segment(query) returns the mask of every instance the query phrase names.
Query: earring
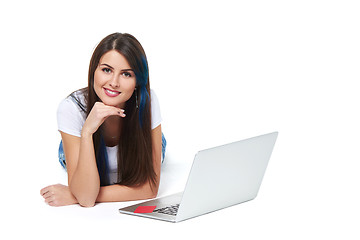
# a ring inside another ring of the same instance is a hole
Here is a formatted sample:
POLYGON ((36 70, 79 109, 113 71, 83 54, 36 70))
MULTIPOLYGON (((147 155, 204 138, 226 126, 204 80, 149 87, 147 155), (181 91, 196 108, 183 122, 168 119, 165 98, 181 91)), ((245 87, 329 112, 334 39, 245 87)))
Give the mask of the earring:
POLYGON ((135 88, 135 94, 136 106, 137 110, 139 106, 138 105, 138 99, 137 92, 137 88, 135 88))

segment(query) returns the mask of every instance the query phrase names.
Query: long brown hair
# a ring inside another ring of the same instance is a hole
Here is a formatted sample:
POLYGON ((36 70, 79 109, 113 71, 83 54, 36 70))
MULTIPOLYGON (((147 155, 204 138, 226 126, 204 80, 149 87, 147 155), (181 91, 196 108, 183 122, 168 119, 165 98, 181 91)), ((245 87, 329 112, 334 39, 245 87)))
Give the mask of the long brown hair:
MULTIPOLYGON (((103 39, 94 50, 90 63, 88 75, 88 86, 85 91, 85 96, 87 108, 87 115, 89 114, 96 101, 101 101, 94 90, 94 74, 101 57, 110 50, 116 50, 126 58, 131 68, 134 70, 136 78, 136 89, 131 97, 126 103, 125 110, 126 114, 121 129, 121 135, 118 150, 118 184, 128 186, 139 186, 150 181, 152 188, 156 183, 156 174, 154 170, 152 155, 151 120, 151 113, 150 88, 147 59, 143 48, 136 38, 129 34, 113 33, 103 39)), ((102 186, 109 185, 106 151, 103 135, 102 125, 93 135, 94 147, 101 184, 102 186)))

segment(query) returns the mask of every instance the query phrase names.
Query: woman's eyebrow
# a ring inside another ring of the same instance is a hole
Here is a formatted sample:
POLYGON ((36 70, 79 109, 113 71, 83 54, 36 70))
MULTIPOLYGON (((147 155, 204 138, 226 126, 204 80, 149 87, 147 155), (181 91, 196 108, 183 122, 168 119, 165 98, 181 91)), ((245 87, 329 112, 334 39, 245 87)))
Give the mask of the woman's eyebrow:
MULTIPOLYGON (((100 64, 100 66, 103 65, 107 66, 108 68, 115 69, 113 67, 105 63, 101 63, 103 64, 100 64)), ((134 73, 134 70, 132 69, 121 69, 122 72, 127 71, 133 71, 134 73)))
POLYGON ((104 65, 112 69, 115 69, 113 67, 105 63, 103 63, 99 65, 104 65))
POLYGON ((133 71, 134 73, 134 70, 132 69, 123 69, 120 71, 133 71))

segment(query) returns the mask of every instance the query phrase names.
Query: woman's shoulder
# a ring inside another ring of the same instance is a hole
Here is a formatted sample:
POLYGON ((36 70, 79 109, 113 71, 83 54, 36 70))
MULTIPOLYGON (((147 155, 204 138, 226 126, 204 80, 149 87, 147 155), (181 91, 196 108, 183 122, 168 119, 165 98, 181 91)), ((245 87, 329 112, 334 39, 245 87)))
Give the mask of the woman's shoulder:
POLYGON ((58 130, 76 136, 80 136, 82 126, 86 118, 86 111, 85 98, 84 93, 80 90, 74 92, 61 101, 58 107, 57 112, 58 130))
POLYGON ((75 91, 69 95, 69 96, 65 99, 70 100, 78 107, 83 111, 86 112, 86 96, 85 98, 86 92, 86 88, 82 88, 84 89, 80 89, 76 91, 75 91))
POLYGON ((82 90, 81 89, 73 92, 62 100, 59 104, 58 108, 58 112, 60 110, 73 111, 71 110, 81 111, 85 113, 86 111, 86 103, 84 94, 82 90))

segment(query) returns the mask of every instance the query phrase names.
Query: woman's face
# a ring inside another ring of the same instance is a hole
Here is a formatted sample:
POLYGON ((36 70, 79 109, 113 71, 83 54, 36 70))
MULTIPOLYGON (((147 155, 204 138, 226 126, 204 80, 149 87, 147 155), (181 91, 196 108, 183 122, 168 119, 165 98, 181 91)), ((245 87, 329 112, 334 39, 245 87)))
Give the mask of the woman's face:
POLYGON ((121 108, 124 108, 126 102, 132 95, 134 91, 136 84, 136 79, 134 71, 129 65, 125 57, 115 50, 111 50, 102 56, 96 69, 94 75, 94 89, 97 95, 101 100, 104 104, 114 106, 121 108))

